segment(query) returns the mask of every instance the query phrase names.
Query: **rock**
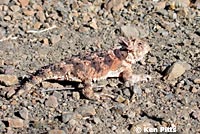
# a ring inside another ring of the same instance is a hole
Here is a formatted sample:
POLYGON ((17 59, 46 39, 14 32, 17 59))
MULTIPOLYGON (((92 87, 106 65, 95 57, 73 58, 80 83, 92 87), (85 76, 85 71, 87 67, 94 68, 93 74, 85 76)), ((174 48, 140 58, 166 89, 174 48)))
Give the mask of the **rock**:
POLYGON ((24 123, 22 119, 8 119, 8 125, 9 127, 18 128, 22 128, 24 125, 24 123))
POLYGON ((134 26, 129 24, 130 25, 125 25, 121 27, 121 30, 124 35, 124 36, 129 37, 139 37, 139 32, 134 26))
POLYGON ((139 26, 135 26, 131 24, 126 24, 128 25, 121 26, 121 32, 125 35, 123 36, 130 37, 137 37, 142 38, 146 37, 149 33, 146 29, 145 31, 145 28, 139 26))
POLYGON ((8 5, 8 4, 10 0, 0 0, 0 5, 8 5))
POLYGON ((96 19, 92 19, 92 20, 89 24, 90 27, 96 30, 97 28, 98 30, 98 28, 97 24, 96 19))
POLYGON ((32 122, 32 126, 37 129, 40 128, 45 125, 43 121, 33 120, 32 122))
POLYGON ((199 90, 195 87, 191 87, 191 92, 193 93, 197 93, 198 91, 199 90))
POLYGON ((93 118, 95 119, 93 119, 95 124, 100 124, 102 122, 100 118, 96 117, 93 118))
POLYGON ((83 116, 76 112, 72 112, 74 113, 70 112, 68 113, 63 113, 62 116, 62 121, 65 123, 69 122, 71 120, 79 120, 83 118, 83 116))
POLYGON ((11 17, 8 15, 4 17, 4 20, 9 21, 11 20, 11 17))
POLYGON ((1 130, 5 129, 6 126, 5 125, 1 120, 0 123, 0 128, 1 130))
POLYGON ((84 23, 85 22, 89 22, 91 19, 91 18, 88 13, 84 13, 82 14, 83 18, 84 23))
POLYGON ((194 83, 196 84, 200 84, 200 78, 196 78, 195 80, 194 78, 194 83))
POLYGON ((13 66, 9 66, 5 67, 5 68, 3 72, 5 74, 13 74, 15 70, 15 67, 13 66))
POLYGON ((66 134, 65 131, 57 129, 53 129, 55 130, 51 130, 47 133, 50 134, 66 134))
POLYGON ((92 116, 96 114, 96 112, 93 106, 83 106, 78 108, 77 107, 76 112, 77 112, 83 116, 85 117, 88 116, 92 116))
POLYGON ((16 12, 20 10, 20 7, 17 5, 14 5, 10 6, 10 9, 14 12, 16 12))
POLYGON ((156 10, 160 10, 164 9, 166 5, 166 1, 161 1, 155 4, 157 5, 155 6, 156 10))
POLYGON ((189 6, 190 4, 190 0, 175 0, 175 6, 178 7, 185 7, 185 8, 189 6))
POLYGON ((76 126, 78 123, 78 121, 74 119, 70 119, 72 120, 69 120, 68 124, 72 126, 76 126))
POLYGON ((73 113, 65 113, 63 114, 62 115, 62 122, 67 123, 71 118, 72 120, 72 116, 75 114, 73 113))
POLYGON ((44 38, 42 41, 44 45, 49 45, 49 42, 48 38, 44 38))
POLYGON ((192 118, 197 120, 200 121, 200 110, 196 110, 192 112, 191 111, 190 115, 192 118))
POLYGON ((149 57, 147 61, 150 63, 157 63, 157 58, 155 57, 150 57, 150 59, 149 57))
POLYGON ((45 105, 51 107, 55 108, 56 107, 58 106, 57 98, 54 96, 49 96, 49 98, 45 101, 45 105))
POLYGON ((129 97, 131 96, 131 92, 130 92, 129 88, 125 88, 123 91, 123 94, 129 97))
POLYGON ((60 35, 52 35, 50 39, 51 43, 54 44, 55 44, 61 40, 61 39, 60 35))
POLYGON ((24 7, 28 5, 29 4, 29 0, 18 0, 21 6, 24 7))
POLYGON ((44 22, 46 18, 44 12, 42 11, 38 11, 36 15, 37 19, 41 21, 39 22, 44 22))
POLYGON ((196 3, 195 1, 194 6, 198 9, 200 9, 200 0, 196 0, 196 3))
POLYGON ((29 112, 28 112, 27 108, 23 107, 25 108, 21 108, 23 109, 19 111, 20 117, 24 119, 24 120, 28 120, 28 116, 29 112))
POLYGON ((182 7, 180 8, 185 8, 189 6, 190 4, 190 0, 175 0, 173 1, 169 1, 169 5, 172 10, 176 10, 174 9, 179 8, 182 7))
POLYGON ((127 109, 127 106, 125 104, 121 103, 117 104, 111 109, 113 110, 117 113, 121 115, 124 115, 127 109))
POLYGON ((4 87, 2 93, 1 91, 1 95, 7 98, 9 98, 15 94, 16 93, 15 88, 16 87, 4 87))
POLYGON ((79 92, 73 92, 72 95, 75 100, 79 100, 80 99, 80 95, 79 92))
POLYGON ((29 10, 25 9, 23 11, 24 15, 28 16, 32 16, 36 13, 32 10, 29 10))
POLYGON ((32 6, 34 10, 42 11, 43 9, 43 8, 40 4, 36 3, 35 2, 32 6))
MULTIPOLYGON (((0 66, 3 66, 5 62, 4 60, 0 59, 0 66)), ((0 29, 2 31, 0 32, 4 31, 4 29, 0 29)), ((2 33, 2 37, 4 34, 6 33, 2 33)), ((1 32, 0 34, 1 36, 1 32)))
POLYGON ((179 62, 179 64, 181 64, 185 69, 186 70, 190 70, 191 69, 191 65, 186 62, 179 62))
POLYGON ((170 67, 169 68, 166 72, 164 78, 164 79, 171 80, 175 79, 179 77, 183 74, 184 74, 184 72, 188 69, 189 69, 185 64, 185 62, 176 62, 170 67))
POLYGON ((142 93, 142 91, 140 87, 136 84, 135 84, 133 88, 133 90, 134 94, 141 95, 142 93))
POLYGON ((7 109, 7 105, 2 105, 1 108, 2 110, 6 110, 7 109))
POLYGON ((109 0, 107 4, 105 6, 107 10, 119 11, 119 10, 123 8, 124 5, 123 4, 125 0, 109 0))
POLYGON ((37 22, 34 24, 34 29, 36 29, 36 30, 40 29, 40 28, 42 24, 43 23, 37 22))
POLYGON ((0 74, 0 83, 1 83, 6 86, 9 86, 14 85, 18 83, 18 79, 17 76, 13 75, 10 75, 0 74))
POLYGON ((126 99, 120 95, 116 98, 117 103, 118 102, 121 103, 125 101, 126 99))
POLYGON ((63 94, 62 93, 58 91, 54 91, 53 96, 54 96, 59 99, 62 99, 63 94))

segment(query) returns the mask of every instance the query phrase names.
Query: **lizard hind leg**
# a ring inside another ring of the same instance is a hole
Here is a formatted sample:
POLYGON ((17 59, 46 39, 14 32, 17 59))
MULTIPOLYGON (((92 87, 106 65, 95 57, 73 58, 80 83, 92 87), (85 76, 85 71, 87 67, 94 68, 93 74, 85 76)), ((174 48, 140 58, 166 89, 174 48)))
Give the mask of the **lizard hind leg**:
POLYGON ((92 81, 88 80, 84 82, 84 88, 82 89, 82 93, 86 98, 94 100, 98 100, 99 99, 97 95, 96 97, 93 90, 92 81))
POLYGON ((25 82, 24 84, 17 88, 16 92, 13 96, 13 98, 15 98, 22 95, 27 93, 36 85, 42 82, 43 80, 43 78, 39 76, 33 76, 30 81, 25 82))
POLYGON ((129 83, 133 85, 134 84, 141 81, 145 81, 146 82, 151 80, 151 76, 146 74, 134 74, 132 71, 132 69, 126 69, 126 70, 122 72, 122 76, 124 80, 124 81, 128 81, 129 83))

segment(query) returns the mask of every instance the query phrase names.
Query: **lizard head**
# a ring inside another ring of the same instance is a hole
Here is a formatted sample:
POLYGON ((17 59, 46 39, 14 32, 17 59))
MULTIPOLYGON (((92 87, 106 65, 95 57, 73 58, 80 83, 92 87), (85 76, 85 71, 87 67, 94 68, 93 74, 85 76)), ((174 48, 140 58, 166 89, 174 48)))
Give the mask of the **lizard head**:
POLYGON ((121 39, 120 37, 121 50, 127 51, 128 55, 127 54, 126 60, 127 60, 132 63, 136 63, 134 62, 141 60, 145 55, 146 54, 150 51, 150 47, 147 42, 144 41, 140 39, 132 37, 130 38, 126 38, 122 37, 121 39))

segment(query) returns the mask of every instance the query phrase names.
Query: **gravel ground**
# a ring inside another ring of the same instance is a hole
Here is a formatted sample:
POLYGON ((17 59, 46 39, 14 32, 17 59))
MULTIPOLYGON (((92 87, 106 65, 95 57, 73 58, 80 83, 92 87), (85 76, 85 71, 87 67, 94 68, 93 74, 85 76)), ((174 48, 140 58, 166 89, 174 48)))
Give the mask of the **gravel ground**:
POLYGON ((14 134, 15 133, 47 133, 51 134, 80 133, 101 134, 106 133, 129 134, 134 134, 140 131, 140 128, 147 133, 159 131, 162 127, 166 129, 165 132, 173 132, 187 134, 200 133, 200 21, 200 0, 165 0, 161 1, 157 0, 150 1, 98 0, 94 2, 90 0, 74 0, 64 1, 50 0, 46 1, 34 0, 0 0, 0 73, 1 91, 6 86, 10 86, 19 83, 31 73, 36 71, 41 67, 61 60, 65 57, 68 57, 86 51, 107 50, 112 48, 117 45, 119 36, 135 36, 141 38, 149 43, 152 49, 143 60, 134 65, 133 68, 137 73, 144 73, 152 75, 153 79, 147 83, 140 82, 131 87, 127 84, 122 83, 119 79, 114 78, 98 82, 97 85, 103 85, 104 89, 109 91, 112 95, 116 96, 115 100, 92 101, 84 98, 79 89, 69 90, 75 84, 69 85, 64 82, 42 82, 33 93, 13 99, 7 99, 2 93, 0 99, 0 133, 14 134), (44 89, 51 89, 57 87, 61 89, 67 86, 67 90, 49 91, 44 92, 44 89))

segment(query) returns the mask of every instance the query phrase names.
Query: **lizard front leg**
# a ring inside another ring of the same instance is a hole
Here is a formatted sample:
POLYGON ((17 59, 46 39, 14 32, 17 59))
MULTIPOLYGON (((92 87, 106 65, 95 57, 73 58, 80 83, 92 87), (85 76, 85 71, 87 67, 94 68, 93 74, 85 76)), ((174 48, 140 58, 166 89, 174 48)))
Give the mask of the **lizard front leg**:
POLYGON ((93 87, 92 80, 86 80, 82 83, 84 84, 84 88, 82 90, 82 94, 87 98, 93 100, 99 100, 100 98, 100 96, 95 93, 94 92, 93 87))
POLYGON ((136 83, 142 81, 148 82, 147 81, 151 80, 151 76, 150 75, 142 74, 134 74, 131 68, 126 68, 121 74, 124 81, 128 81, 131 85, 132 84, 136 83))

